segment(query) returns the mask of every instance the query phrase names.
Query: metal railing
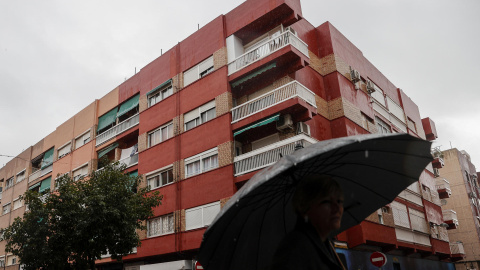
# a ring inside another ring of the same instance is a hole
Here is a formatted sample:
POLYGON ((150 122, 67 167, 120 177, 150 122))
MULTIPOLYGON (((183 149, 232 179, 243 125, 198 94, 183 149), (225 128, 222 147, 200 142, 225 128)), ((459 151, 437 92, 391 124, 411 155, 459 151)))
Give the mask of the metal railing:
POLYGON ((232 116, 232 123, 237 122, 249 116, 264 110, 268 108, 292 98, 297 97, 301 98, 311 105, 316 108, 315 94, 297 81, 294 81, 289 83, 271 91, 260 96, 254 99, 235 107, 231 110, 232 116))
POLYGON ((450 246, 451 254, 466 254, 464 248, 463 243, 459 242, 454 242, 449 244, 451 245, 450 246))
POLYGON ((228 64, 228 74, 230 75, 239 70, 261 59, 286 46, 291 45, 297 49, 303 54, 308 57, 308 45, 292 33, 288 31, 276 37, 273 37, 249 51, 242 55, 238 57, 234 60, 228 64))
POLYGON ((96 136, 96 146, 98 146, 106 142, 116 136, 137 125, 138 125, 139 121, 139 115, 137 112, 137 114, 131 117, 111 128, 100 134, 96 136))
POLYGON ((282 157, 279 155, 285 156, 293 153, 297 144, 301 144, 304 147, 317 142, 316 140, 312 138, 305 135, 301 134, 261 148, 255 150, 239 156, 235 157, 234 160, 235 176, 243 174, 263 168, 268 166, 278 161, 282 157))

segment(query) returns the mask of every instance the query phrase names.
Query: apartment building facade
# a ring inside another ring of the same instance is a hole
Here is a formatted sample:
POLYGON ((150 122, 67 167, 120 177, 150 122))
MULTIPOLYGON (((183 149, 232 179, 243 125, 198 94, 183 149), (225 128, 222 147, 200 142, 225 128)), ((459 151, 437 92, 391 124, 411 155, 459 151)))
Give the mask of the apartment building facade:
POLYGON ((451 216, 452 224, 456 224, 458 228, 449 232, 450 241, 454 243, 462 243, 466 257, 456 263, 456 269, 480 269, 480 188, 478 180, 478 175, 475 167, 471 162, 469 154, 465 151, 460 151, 454 148, 440 152, 444 162, 444 166, 439 171, 441 181, 448 181, 453 196, 446 198, 444 205, 442 205, 444 216, 451 216))
MULTIPOLYGON (((218 17, 144 67, 136 74, 65 122, 49 135, 20 154, 0 170, 0 180, 3 186, 1 228, 8 226, 15 217, 24 215, 25 207, 17 198, 27 190, 34 189, 45 195, 54 187, 55 178, 66 173, 77 179, 104 166, 103 160, 119 161, 127 165, 127 172, 143 175, 145 184, 164 196, 161 206, 154 209, 155 217, 147 221, 147 231, 141 233, 142 244, 120 262, 113 261, 107 256, 98 262, 98 269, 191 269, 204 231, 227 200, 257 172, 293 151, 296 144, 308 145, 322 140, 360 134, 402 132, 430 140, 437 137, 432 119, 420 117, 419 108, 402 90, 395 86, 344 36, 329 21, 319 26, 312 26, 302 15, 300 0, 248 0, 226 14, 218 17)), ((452 269, 451 261, 463 258, 463 254, 451 248, 446 230, 455 228, 446 227, 440 199, 450 195, 437 188, 433 163, 424 172, 417 183, 405 190, 395 201, 372 214, 367 220, 338 236, 337 247, 349 268, 370 267, 369 258, 372 251, 383 251, 390 260, 384 269, 452 269)), ((6 244, 1 241, 0 252, 9 268, 18 269, 18 258, 1 252, 6 244)))

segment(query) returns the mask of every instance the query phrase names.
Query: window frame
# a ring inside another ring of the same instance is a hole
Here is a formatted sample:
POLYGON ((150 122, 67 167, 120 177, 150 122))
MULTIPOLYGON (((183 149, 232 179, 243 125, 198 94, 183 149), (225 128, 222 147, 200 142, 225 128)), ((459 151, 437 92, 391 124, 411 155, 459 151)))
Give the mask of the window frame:
POLYGON ((13 176, 9 178, 8 178, 5 183, 5 190, 6 190, 14 186, 14 176, 13 176))
POLYGON ((160 216, 147 220, 147 238, 149 238, 171 234, 175 232, 175 222, 174 213, 164 215, 160 216), (161 229, 157 230, 161 232, 154 234, 152 234, 151 227, 151 222, 155 221, 159 220, 161 224, 160 223, 159 227, 161 229), (171 227, 172 228, 168 227, 172 230, 164 231, 163 232, 164 226, 164 222, 170 222, 170 217, 172 222, 171 227))
POLYGON ((26 177, 25 172, 26 174, 26 169, 23 169, 23 170, 16 174, 15 184, 16 183, 18 183, 24 180, 25 180, 26 177), (19 175, 23 175, 23 179, 19 180, 17 179, 19 179, 19 175))
POLYGON ((75 146, 75 150, 86 144, 91 141, 91 138, 90 129, 79 135, 80 136, 75 137, 75 142, 74 140, 75 146), (77 141, 80 139, 82 139, 82 143, 81 145, 77 145, 77 141), (88 138, 85 138, 87 134, 88 134, 88 138))
POLYGON ((146 175, 147 183, 151 190, 157 189, 162 187, 167 186, 174 183, 173 169, 173 165, 169 165, 146 175), (168 171, 172 171, 172 177, 171 181, 164 184, 162 182, 161 176, 163 173, 167 173, 168 176, 168 171), (154 187, 150 183, 150 181, 158 181, 159 185, 154 187), (156 178, 158 179, 153 179, 156 178))
POLYGON ((220 212, 221 208, 220 201, 216 201, 211 203, 191 208, 185 210, 185 231, 192 230, 209 226, 213 221, 216 215, 220 212), (188 225, 188 221, 189 213, 191 213, 200 210, 201 210, 201 224, 196 226, 193 226, 189 227, 188 225), (210 219, 212 220, 205 221, 205 217, 204 210, 205 209, 213 206, 218 206, 218 210, 216 214, 210 219))
POLYGON ((7 203, 2 206, 2 215, 3 215, 7 214, 11 212, 11 202, 7 203), (5 209, 7 209, 6 213, 5 210, 5 209))
POLYGON ((174 137, 175 134, 174 133, 173 121, 171 121, 166 124, 161 126, 154 130, 148 133, 147 134, 147 147, 149 148, 161 143, 169 139, 174 137), (167 138, 163 138, 163 129, 168 128, 170 127, 171 128, 171 136, 168 136, 170 133, 167 129, 167 138), (152 136, 156 136, 155 135, 158 131, 159 133, 159 141, 152 144, 152 136))
POLYGON ((184 160, 185 178, 187 178, 215 169, 219 167, 218 156, 218 149, 219 148, 215 147, 191 157, 187 158, 184 160), (216 166, 211 166, 207 169, 204 168, 204 161, 212 157, 216 155, 216 166), (188 165, 199 162, 199 170, 195 173, 188 173, 189 168, 188 165))
POLYGON ((82 179, 87 176, 88 176, 88 163, 85 163, 72 170, 72 177, 73 181, 77 181, 82 179), (86 173, 84 174, 76 175, 75 177, 75 172, 77 172, 84 169, 86 169, 86 173), (74 178, 79 177, 76 179, 74 178))
POLYGON ((392 127, 379 117, 377 116, 375 116, 375 125, 377 128, 377 134, 389 134, 393 133, 392 128, 392 127), (385 131, 387 132, 384 132, 385 131))
POLYGON ((57 160, 58 160, 64 157, 70 153, 72 152, 72 145, 70 140, 69 142, 65 143, 65 144, 58 148, 57 153, 57 160), (67 148, 67 152, 61 154, 61 151, 65 149, 67 148))
POLYGON ((15 210, 16 210, 22 207, 23 206, 22 199, 21 201, 20 197, 19 197, 13 200, 13 207, 12 211, 15 210), (20 202, 20 206, 16 207, 16 203, 19 202, 20 202))
POLYGON ((215 100, 212 100, 184 114, 184 131, 187 131, 192 129, 200 125, 212 120, 216 118, 217 115, 216 110, 216 104, 215 100), (189 127, 188 124, 194 122, 193 126, 189 127), (208 114, 208 113, 213 111, 213 116, 208 114))
POLYGON ((207 58, 198 64, 187 70, 183 72, 184 86, 185 87, 193 83, 199 79, 202 78, 211 73, 215 70, 214 66, 213 55, 212 55, 207 58))
POLYGON ((157 104, 168 97, 172 95, 173 95, 173 86, 171 82, 170 83, 166 85, 159 88, 150 94, 147 95, 148 108, 157 104), (155 101, 153 103, 151 102, 152 98, 155 98, 155 101), (167 90, 168 95, 164 96, 164 94, 167 90))

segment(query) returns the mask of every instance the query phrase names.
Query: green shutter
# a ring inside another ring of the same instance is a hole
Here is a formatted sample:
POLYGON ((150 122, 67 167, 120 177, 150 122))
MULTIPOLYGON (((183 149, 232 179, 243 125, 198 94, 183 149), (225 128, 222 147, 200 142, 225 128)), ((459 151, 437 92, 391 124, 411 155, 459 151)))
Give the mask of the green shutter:
POLYGON ((262 126, 270 123, 276 121, 280 120, 279 119, 280 114, 276 114, 278 115, 273 116, 262 121, 244 128, 234 133, 234 136, 236 136, 250 129, 262 126))
POLYGON ((41 193, 45 191, 50 189, 51 183, 51 179, 53 178, 49 177, 47 178, 41 182, 40 189, 39 188, 39 193, 41 193))
POLYGON ((138 171, 134 171, 130 173, 129 176, 132 177, 137 177, 138 175, 138 171))
POLYGON ((136 95, 128 100, 122 104, 121 105, 118 111, 117 118, 125 114, 133 109, 139 105, 139 94, 136 95))
POLYGON ((116 121, 117 115, 117 108, 115 108, 103 115, 98 119, 98 125, 97 132, 108 126, 116 121))
POLYGON ((165 82, 156 87, 152 90, 150 91, 146 94, 147 96, 153 93, 159 89, 160 89, 167 85, 172 83, 172 79, 170 79, 165 82))
POLYGON ((103 156, 107 154, 114 149, 118 147, 118 143, 115 143, 111 145, 105 148, 104 148, 98 152, 98 159, 99 159, 103 156))
POLYGON ((276 67, 276 63, 275 62, 257 70, 242 78, 232 83, 232 87, 234 88, 260 74, 268 70, 276 67))
POLYGON ((49 166, 53 163, 53 157, 54 149, 53 147, 46 152, 45 153, 43 157, 43 161, 42 164, 41 169, 43 169, 49 166))
POLYGON ((31 190, 39 186, 40 186, 41 182, 39 182, 29 187, 29 190, 31 190))

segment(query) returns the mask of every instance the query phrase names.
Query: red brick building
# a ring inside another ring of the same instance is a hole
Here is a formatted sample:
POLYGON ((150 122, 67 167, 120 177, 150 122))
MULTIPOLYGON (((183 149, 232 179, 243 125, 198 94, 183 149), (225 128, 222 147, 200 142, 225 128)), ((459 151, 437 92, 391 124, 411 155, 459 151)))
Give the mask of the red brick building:
MULTIPOLYGON (((148 231, 141 232, 142 244, 120 264, 107 257, 97 262, 100 269, 143 269, 190 269, 206 227, 227 200, 259 170, 277 161, 280 153, 284 155, 291 153, 298 142, 305 145, 332 138, 371 133, 405 132, 429 140, 436 138, 435 126, 430 119, 420 117, 419 108, 403 91, 393 84, 344 36, 329 21, 319 26, 312 26, 302 15, 300 0, 248 0, 225 15, 221 15, 163 54, 105 96, 93 102, 35 145, 30 147, 0 170, 0 179, 3 183, 1 227, 7 227, 14 217, 23 215, 25 206, 17 198, 28 189, 37 189, 43 193, 52 188, 57 175, 68 173, 77 178, 101 167, 98 161, 103 156, 128 164, 127 171, 144 175, 145 183, 164 195, 162 205, 155 209, 155 217, 147 222, 148 231)), ((338 236, 338 249, 351 269, 366 266, 371 251, 383 251, 390 260, 385 269, 409 269, 427 267, 434 269, 449 269, 449 261, 463 255, 451 253, 440 204, 441 195, 437 192, 434 169, 430 166, 422 175, 419 182, 408 188, 391 204, 380 209, 361 224, 338 236)), ((18 268, 16 258, 7 254, 4 258, 11 269, 18 268)), ((4 246, 0 241, 0 255, 4 246)))

